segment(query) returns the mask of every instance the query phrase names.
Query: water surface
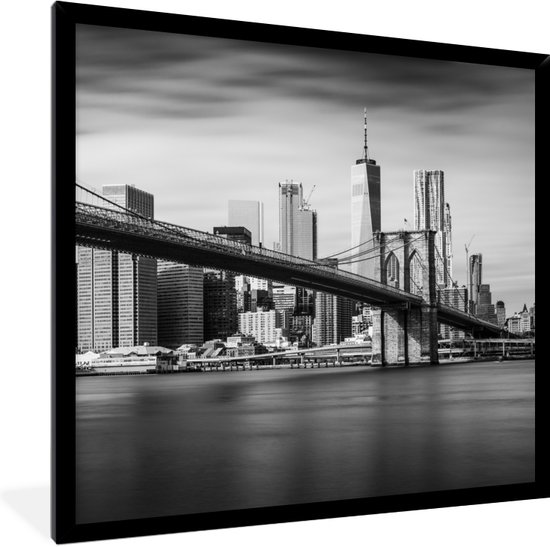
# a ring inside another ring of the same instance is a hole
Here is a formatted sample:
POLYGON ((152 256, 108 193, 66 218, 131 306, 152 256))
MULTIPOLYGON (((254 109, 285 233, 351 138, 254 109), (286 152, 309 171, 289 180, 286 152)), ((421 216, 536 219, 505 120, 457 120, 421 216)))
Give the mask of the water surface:
POLYGON ((194 373, 188 374, 77 378, 77 521, 82 523, 355 498, 527 482, 535 479, 534 361, 500 362, 385 369, 365 367, 194 373))

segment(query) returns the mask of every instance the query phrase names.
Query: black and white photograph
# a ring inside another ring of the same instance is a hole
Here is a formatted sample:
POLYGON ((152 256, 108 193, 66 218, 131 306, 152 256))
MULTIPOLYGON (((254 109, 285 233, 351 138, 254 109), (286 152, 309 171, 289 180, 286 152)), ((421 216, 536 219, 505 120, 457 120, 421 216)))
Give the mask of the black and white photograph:
MULTIPOLYGON (((542 171, 538 143, 546 120, 540 96, 544 50, 493 46, 445 50, 443 37, 387 40, 371 26, 309 31, 304 23, 125 4, 111 7, 53 2, 52 539, 58 544, 186 531, 192 546, 196 534, 216 534, 216 541, 242 527, 296 526, 311 519, 328 526, 332 518, 412 518, 423 511, 548 497, 546 474, 541 470, 541 366, 536 375, 535 212, 542 171)), ((285 538, 291 544, 327 545, 317 530, 285 538)), ((514 537, 538 545, 520 525, 514 537)), ((513 518, 496 517, 502 527, 513 526, 513 518)), ((250 544, 228 535, 227 545, 250 544)), ((358 533, 368 540, 368 522, 358 533)))
POLYGON ((534 482, 535 468, 534 127, 534 70, 89 25, 76 26, 76 243, 77 306, 76 383, 76 522, 87 523, 534 482))

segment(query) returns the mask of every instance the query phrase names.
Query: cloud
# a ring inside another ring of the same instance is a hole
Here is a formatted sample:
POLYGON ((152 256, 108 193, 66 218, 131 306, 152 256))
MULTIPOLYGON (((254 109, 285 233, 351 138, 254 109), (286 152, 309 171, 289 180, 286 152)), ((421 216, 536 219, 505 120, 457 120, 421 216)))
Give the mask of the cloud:
POLYGON ((530 267, 534 245, 534 131, 534 77, 528 70, 272 44, 82 25, 77 31, 77 157, 79 178, 91 185, 128 182, 155 194, 157 217, 207 231, 226 220, 228 198, 261 200, 265 205, 267 246, 278 238, 277 182, 289 178, 302 182, 308 190, 316 183, 312 204, 319 213, 319 253, 324 256, 349 246, 349 168, 363 152, 363 107, 367 106, 369 149, 382 168, 382 229, 400 229, 403 217, 412 218, 412 170, 420 168, 445 170, 446 196, 452 207, 456 279, 465 280, 463 246, 474 233, 486 260, 488 278, 495 297, 507 298, 500 291, 517 291, 504 278, 520 279, 527 295, 532 289, 530 267))

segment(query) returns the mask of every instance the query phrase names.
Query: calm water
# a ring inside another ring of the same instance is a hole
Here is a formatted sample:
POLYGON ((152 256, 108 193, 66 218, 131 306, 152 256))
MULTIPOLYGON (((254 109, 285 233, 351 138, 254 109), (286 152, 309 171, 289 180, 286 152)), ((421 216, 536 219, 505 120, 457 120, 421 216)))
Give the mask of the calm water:
POLYGON ((77 378, 77 521, 91 522, 320 501, 534 481, 534 396, 535 384, 534 361, 515 362, 442 365, 432 368, 391 369, 365 368, 278 370, 148 376, 77 378))

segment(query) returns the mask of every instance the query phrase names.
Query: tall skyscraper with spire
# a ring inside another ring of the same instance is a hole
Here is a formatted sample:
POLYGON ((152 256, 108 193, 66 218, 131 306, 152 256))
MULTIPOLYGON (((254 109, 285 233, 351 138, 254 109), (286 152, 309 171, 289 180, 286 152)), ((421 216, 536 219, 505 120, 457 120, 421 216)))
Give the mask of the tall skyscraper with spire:
POLYGON ((369 155, 367 135, 367 116, 365 107, 364 112, 364 144, 363 155, 351 168, 351 245, 353 255, 363 253, 351 264, 352 272, 367 277, 374 278, 374 258, 373 253, 368 253, 369 249, 374 249, 373 237, 375 232, 381 230, 381 197, 380 186, 381 176, 380 167, 369 155))

